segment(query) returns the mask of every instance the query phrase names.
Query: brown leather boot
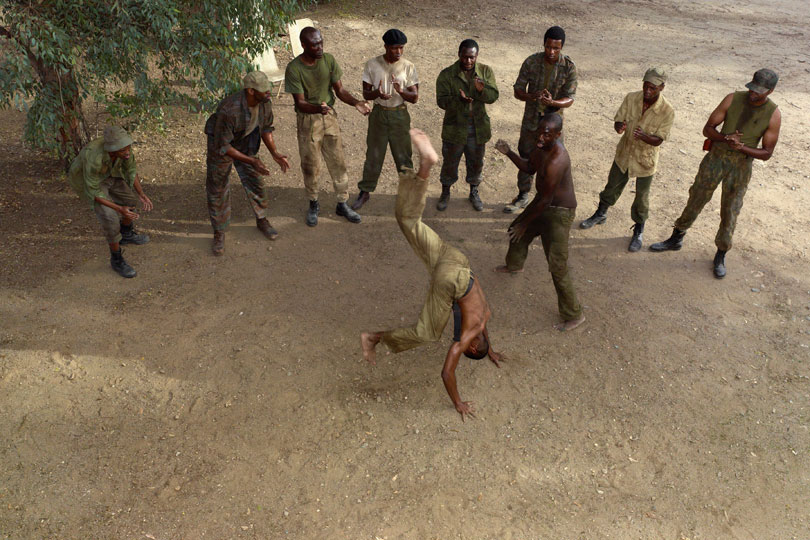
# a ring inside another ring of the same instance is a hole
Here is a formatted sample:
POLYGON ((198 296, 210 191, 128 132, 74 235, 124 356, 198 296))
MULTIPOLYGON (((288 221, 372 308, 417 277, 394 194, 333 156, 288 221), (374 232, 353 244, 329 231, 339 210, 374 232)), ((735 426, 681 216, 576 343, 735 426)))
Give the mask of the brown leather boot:
POLYGON ((224 246, 225 235, 224 231, 214 231, 214 234, 212 246, 212 251, 213 255, 218 256, 223 256, 225 247, 224 246))
POLYGON ((278 237, 278 233, 266 218, 262 218, 256 220, 257 227, 262 233, 265 237, 272 241, 278 237))

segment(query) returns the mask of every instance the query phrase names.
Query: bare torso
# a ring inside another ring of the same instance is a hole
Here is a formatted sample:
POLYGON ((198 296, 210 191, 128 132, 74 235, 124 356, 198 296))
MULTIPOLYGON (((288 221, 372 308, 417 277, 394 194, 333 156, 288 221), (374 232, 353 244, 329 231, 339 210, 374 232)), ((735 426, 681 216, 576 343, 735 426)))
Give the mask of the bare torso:
POLYGON ((531 168, 537 171, 536 188, 539 196, 551 189, 553 194, 549 205, 567 208, 576 208, 577 204, 573 183, 570 158, 567 150, 561 142, 557 141, 549 150, 537 147, 530 154, 529 161, 531 168))

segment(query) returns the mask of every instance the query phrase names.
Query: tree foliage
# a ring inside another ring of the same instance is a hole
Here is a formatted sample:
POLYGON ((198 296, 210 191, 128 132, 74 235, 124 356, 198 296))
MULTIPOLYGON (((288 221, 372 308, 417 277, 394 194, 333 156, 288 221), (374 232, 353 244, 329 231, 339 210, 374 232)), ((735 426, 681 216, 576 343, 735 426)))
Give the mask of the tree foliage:
POLYGON ((67 161, 87 142, 88 136, 82 105, 90 98, 103 105, 114 116, 128 118, 129 124, 162 119, 168 105, 182 105, 194 109, 210 110, 220 97, 236 88, 250 61, 270 45, 308 0, 0 0, 0 108, 13 106, 26 111, 25 139, 30 144, 53 152, 67 161))

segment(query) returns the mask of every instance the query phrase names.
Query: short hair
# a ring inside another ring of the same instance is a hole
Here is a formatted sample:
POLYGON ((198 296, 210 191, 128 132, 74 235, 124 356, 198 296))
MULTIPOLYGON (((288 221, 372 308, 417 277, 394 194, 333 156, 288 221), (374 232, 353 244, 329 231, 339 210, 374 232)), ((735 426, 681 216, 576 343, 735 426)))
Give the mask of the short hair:
POLYGON ((302 29, 299 35, 299 39, 303 42, 303 41, 316 33, 319 33, 319 30, 313 27, 309 26, 302 29))
POLYGON ((474 354, 468 351, 470 350, 468 349, 463 352, 465 356, 471 359, 482 359, 488 354, 489 350, 489 344, 486 337, 482 332, 477 337, 478 341, 478 345, 474 354))
POLYGON ((539 123, 549 125, 549 127, 558 132, 562 131, 563 123, 562 116, 555 112, 544 115, 541 119, 539 123))
POLYGON ((461 54, 463 50, 468 49, 474 48, 480 51, 478 43, 474 40, 469 38, 465 39, 460 43, 458 53, 461 54))
POLYGON ((550 39, 555 40, 561 40, 561 46, 564 46, 565 42, 565 32, 563 28, 559 26, 553 26, 548 28, 544 36, 543 43, 545 44, 546 40, 550 39))

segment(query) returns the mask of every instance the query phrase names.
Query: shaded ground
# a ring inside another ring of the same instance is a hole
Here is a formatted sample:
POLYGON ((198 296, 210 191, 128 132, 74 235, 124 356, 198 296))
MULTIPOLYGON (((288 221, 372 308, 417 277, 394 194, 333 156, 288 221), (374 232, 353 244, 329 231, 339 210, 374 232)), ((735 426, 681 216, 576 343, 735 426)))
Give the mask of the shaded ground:
MULTIPOLYGON (((644 243, 667 237, 702 155, 700 128, 725 93, 741 88, 755 69, 768 65, 782 76, 774 97, 783 113, 783 134, 772 161, 756 165, 723 282, 710 275, 720 196, 707 206, 678 254, 628 253, 630 189, 610 213, 606 226, 572 232, 571 267, 589 321, 570 336, 554 333, 556 301, 540 248, 534 245, 525 274, 505 278, 489 272, 505 255, 508 217, 499 210, 513 196, 515 171, 490 148, 485 167, 484 213, 471 211, 463 184, 456 186, 449 210, 439 217, 433 207, 439 184, 432 185, 425 221, 468 254, 493 306, 492 338, 510 359, 501 371, 486 361, 463 360, 458 372, 461 394, 480 409, 477 420, 461 424, 438 377, 447 342, 380 359, 373 370, 360 359, 359 332, 403 324, 417 317, 427 278, 393 222, 395 179, 391 162, 358 227, 334 216, 331 188, 322 196, 323 218, 315 230, 302 224, 306 205, 298 162, 291 99, 285 95, 276 104, 278 145, 294 162, 290 174, 270 176, 274 223, 282 237, 270 245, 255 231, 247 202, 234 185, 235 220, 223 259, 209 257, 210 230, 204 208, 203 117, 179 118, 166 137, 138 135, 138 163, 157 210, 141 220, 154 242, 126 252, 140 276, 125 281, 112 274, 92 213, 71 193, 50 160, 22 149, 20 113, 0 111, 0 432, 0 538, 177 538, 514 538, 804 539, 808 537, 810 282, 808 264, 808 18, 803 1, 785 0, 769 4, 648 1, 543 3, 531 18, 506 1, 441 4, 358 2, 329 5, 312 13, 344 71, 344 84, 357 94, 363 61, 379 51, 382 31, 396 25, 410 36, 406 54, 416 65, 424 85, 411 117, 438 142, 440 124, 433 83, 463 37, 474 36, 482 46, 479 60, 494 67, 502 97, 491 108, 494 135, 516 143, 522 109, 509 90, 523 59, 538 48, 538 28, 560 23, 569 33, 565 49, 580 69, 580 87, 565 124, 582 219, 590 215, 607 176, 617 139, 611 128, 613 113, 650 64, 664 64, 672 75, 665 92, 678 113, 671 140, 664 144, 644 243)), ((365 147, 365 120, 347 106, 339 107, 353 182, 359 179, 365 147)))

